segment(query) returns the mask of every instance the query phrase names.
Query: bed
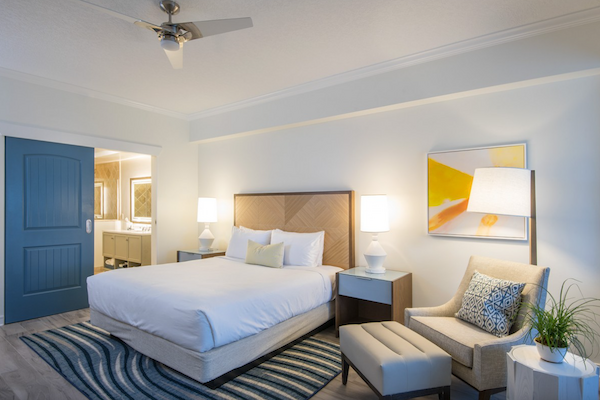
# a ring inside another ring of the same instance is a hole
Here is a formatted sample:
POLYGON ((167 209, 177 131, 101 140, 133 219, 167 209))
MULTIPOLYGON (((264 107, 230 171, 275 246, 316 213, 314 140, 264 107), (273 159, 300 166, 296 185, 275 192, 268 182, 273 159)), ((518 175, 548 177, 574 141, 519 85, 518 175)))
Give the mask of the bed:
POLYGON ((324 326, 334 317, 335 272, 354 265, 354 193, 350 191, 332 192, 253 194, 238 194, 234 196, 234 225, 256 230, 279 230, 302 233, 325 231, 321 266, 309 268, 289 265, 279 270, 250 264, 231 257, 223 257, 115 271, 88 278, 91 324, 101 327, 142 353, 211 387, 217 387, 262 359, 324 326))

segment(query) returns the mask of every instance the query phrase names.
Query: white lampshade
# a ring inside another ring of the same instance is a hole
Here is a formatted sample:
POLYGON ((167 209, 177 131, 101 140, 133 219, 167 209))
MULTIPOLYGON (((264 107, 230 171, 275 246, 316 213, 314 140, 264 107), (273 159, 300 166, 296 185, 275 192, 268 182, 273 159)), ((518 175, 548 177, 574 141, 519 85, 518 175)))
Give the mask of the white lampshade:
POLYGON ((495 168, 480 168, 475 170, 467 211, 474 212, 501 215, 531 217, 532 210, 531 201, 531 171, 526 169, 518 168, 507 168, 497 167, 495 168))
POLYGON ((202 198, 198 198, 198 204, 197 221, 207 223, 213 222, 217 222, 217 203, 216 198, 206 198, 200 197, 202 198))
POLYGON ((388 199, 386 195, 363 195, 361 198, 361 231, 366 232, 385 232, 389 231, 388 199))

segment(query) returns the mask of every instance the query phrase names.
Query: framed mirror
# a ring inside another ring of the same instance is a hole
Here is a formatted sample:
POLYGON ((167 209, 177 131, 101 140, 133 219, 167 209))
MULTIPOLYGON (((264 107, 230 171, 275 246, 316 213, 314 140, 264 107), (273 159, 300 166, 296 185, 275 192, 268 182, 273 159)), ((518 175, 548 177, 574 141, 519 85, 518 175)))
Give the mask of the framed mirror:
POLYGON ((143 177, 141 178, 131 178, 130 191, 130 199, 131 203, 130 214, 130 219, 132 223, 151 223, 151 177, 143 177))
POLYGON ((112 220, 118 220, 120 212, 120 202, 121 196, 125 197, 125 194, 121 195, 120 184, 120 162, 107 162, 105 163, 97 163, 94 168, 95 194, 95 204, 94 209, 95 219, 112 220))
POLYGON ((94 187, 94 219, 104 219, 103 195, 104 197, 104 186, 103 182, 95 182, 94 187))

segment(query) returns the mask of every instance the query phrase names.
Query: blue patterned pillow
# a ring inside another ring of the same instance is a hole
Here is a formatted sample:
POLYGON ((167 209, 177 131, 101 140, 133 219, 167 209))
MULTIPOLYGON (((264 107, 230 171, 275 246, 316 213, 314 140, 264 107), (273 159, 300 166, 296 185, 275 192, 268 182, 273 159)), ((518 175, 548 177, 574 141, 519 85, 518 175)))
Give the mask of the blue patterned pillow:
POLYGON ((526 283, 521 283, 493 278, 475 271, 468 288, 464 294, 461 308, 455 316, 461 319, 474 324, 498 337, 508 335, 512 324, 519 310, 521 299, 521 293, 526 283))

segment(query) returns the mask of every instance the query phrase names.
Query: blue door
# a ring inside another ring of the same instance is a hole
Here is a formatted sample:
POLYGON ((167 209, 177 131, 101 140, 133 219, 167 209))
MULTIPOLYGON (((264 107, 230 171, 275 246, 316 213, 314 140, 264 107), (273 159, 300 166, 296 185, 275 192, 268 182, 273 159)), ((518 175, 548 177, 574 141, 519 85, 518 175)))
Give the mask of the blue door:
POLYGON ((6 137, 5 156, 6 168, 5 197, 5 322, 10 323, 88 307, 86 278, 93 274, 93 252, 94 150, 90 148, 6 137))

